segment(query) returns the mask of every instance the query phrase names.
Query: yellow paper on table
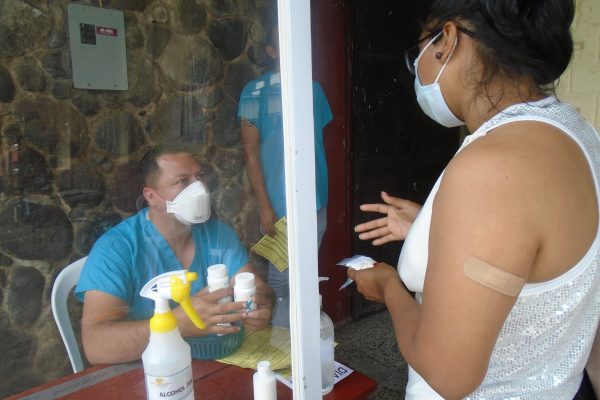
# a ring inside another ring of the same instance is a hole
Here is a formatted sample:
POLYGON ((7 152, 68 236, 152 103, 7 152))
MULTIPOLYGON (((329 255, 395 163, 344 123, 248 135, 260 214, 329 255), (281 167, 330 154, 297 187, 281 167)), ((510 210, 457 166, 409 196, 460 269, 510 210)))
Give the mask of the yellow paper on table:
POLYGON ((288 260, 287 223, 286 217, 284 216, 275 223, 275 233, 272 235, 265 235, 250 249, 270 261, 279 271, 283 271, 288 268, 289 263, 288 260))
POLYGON ((243 342, 239 349, 233 353, 225 357, 215 360, 224 363, 238 366, 244 368, 249 368, 256 369, 258 361, 266 360, 270 362, 272 370, 277 370, 291 367, 291 354, 290 331, 284 328, 271 326, 262 330, 255 332, 246 331, 243 342))

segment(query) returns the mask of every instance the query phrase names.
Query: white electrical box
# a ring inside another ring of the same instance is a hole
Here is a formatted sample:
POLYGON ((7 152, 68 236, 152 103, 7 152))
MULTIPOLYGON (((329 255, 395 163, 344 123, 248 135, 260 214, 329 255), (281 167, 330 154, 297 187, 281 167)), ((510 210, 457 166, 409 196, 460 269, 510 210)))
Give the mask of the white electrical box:
POLYGON ((124 17, 122 12, 117 10, 100 8, 73 3, 68 5, 68 20, 74 87, 83 89, 128 90, 125 37, 124 17))

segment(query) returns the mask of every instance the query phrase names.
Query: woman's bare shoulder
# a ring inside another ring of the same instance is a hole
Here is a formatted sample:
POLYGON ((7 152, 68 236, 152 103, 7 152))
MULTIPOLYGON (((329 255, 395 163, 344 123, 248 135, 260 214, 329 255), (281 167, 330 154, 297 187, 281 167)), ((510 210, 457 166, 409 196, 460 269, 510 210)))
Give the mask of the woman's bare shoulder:
POLYGON ((456 155, 447 167, 446 175, 454 175, 461 176, 467 179, 475 179, 479 177, 486 180, 503 179, 510 175, 515 183, 521 178, 527 184, 541 183, 538 178, 554 173, 568 163, 572 163, 574 158, 584 159, 583 154, 574 140, 561 130, 546 123, 535 121, 521 121, 500 126, 481 138, 475 140, 456 155))

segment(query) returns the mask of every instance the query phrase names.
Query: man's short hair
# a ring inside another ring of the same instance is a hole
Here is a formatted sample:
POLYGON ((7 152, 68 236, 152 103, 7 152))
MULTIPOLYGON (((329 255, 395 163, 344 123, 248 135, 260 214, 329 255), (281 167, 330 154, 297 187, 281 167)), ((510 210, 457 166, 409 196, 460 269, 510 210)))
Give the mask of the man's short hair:
POLYGON ((176 144, 177 145, 165 144, 160 144, 155 146, 146 152, 140 161, 138 167, 138 171, 139 177, 143 186, 153 186, 156 184, 160 168, 157 162, 158 158, 163 155, 170 154, 188 153, 192 154, 189 150, 182 145, 176 144))

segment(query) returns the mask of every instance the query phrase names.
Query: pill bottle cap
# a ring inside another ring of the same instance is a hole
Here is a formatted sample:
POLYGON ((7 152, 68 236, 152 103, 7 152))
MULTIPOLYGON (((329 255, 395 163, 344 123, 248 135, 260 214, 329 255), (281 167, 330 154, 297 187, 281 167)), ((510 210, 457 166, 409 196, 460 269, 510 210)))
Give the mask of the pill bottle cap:
POLYGON ((215 278, 219 278, 226 277, 227 275, 227 269, 225 264, 217 264, 207 267, 208 277, 212 279, 215 278))
POLYGON ((235 276, 235 286, 241 288, 251 288, 255 286, 255 277, 253 273, 247 272, 243 272, 238 274, 235 276))
POLYGON ((270 361, 259 361, 257 365, 257 369, 260 375, 266 375, 271 373, 270 361))

